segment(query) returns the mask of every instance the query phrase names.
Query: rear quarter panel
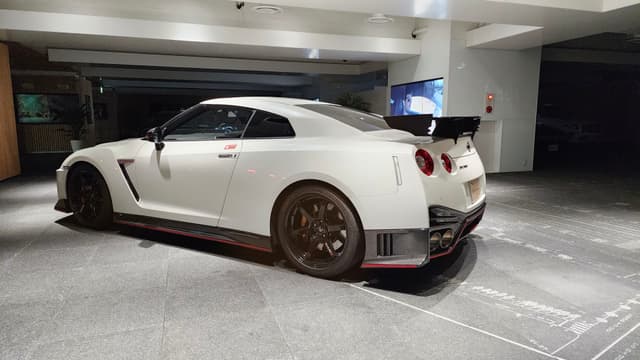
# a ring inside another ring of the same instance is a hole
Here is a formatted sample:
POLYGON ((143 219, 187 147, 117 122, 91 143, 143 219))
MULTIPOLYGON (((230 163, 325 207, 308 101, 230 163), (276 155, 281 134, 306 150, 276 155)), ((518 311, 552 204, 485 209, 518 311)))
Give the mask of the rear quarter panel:
POLYGON ((429 223, 423 189, 417 182, 412 189, 397 184, 393 159, 394 154, 407 162, 415 148, 411 145, 382 141, 373 141, 357 137, 332 138, 318 138, 266 139, 248 139, 243 141, 242 149, 228 191, 220 223, 221 227, 241 230, 263 235, 270 235, 270 219, 273 206, 280 193, 292 184, 305 180, 317 180, 330 184, 342 192, 352 203, 359 215, 365 229, 397 229, 423 227, 429 223))

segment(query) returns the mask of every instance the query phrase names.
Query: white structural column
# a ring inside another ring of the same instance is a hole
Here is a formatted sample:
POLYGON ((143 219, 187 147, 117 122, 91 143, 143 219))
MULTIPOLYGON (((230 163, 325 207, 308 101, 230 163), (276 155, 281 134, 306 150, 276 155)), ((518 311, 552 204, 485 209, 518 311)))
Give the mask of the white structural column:
POLYGON ((470 48, 466 46, 466 32, 463 27, 453 27, 451 45, 449 81, 444 83, 449 86, 449 105, 447 115, 482 115, 484 128, 477 141, 486 166, 489 171, 509 172, 514 171, 530 171, 533 167, 535 132, 541 56, 541 47, 535 47, 523 50, 499 50, 470 48), (491 115, 485 112, 487 94, 494 94, 494 105, 491 115))
POLYGON ((467 29, 460 25, 445 21, 429 21, 428 32, 422 36, 422 54, 417 57, 389 64, 389 85, 393 85, 444 76, 445 91, 444 96, 444 114, 448 116, 482 116, 481 131, 476 138, 476 143, 488 172, 532 171, 534 147, 538 89, 541 54, 541 47, 536 47, 525 50, 500 50, 467 48, 467 29), (488 93, 495 94, 494 111, 490 114, 485 113, 486 99, 488 93))
MULTIPOLYGON (((445 77, 445 84, 449 74, 449 59, 450 55, 452 22, 432 20, 424 23, 428 30, 420 35, 421 49, 421 55, 410 58, 405 60, 389 63, 388 68, 388 73, 389 85, 394 85, 440 77, 445 77)), ((445 85, 443 104, 444 111, 446 112, 448 100, 448 87, 445 85)))

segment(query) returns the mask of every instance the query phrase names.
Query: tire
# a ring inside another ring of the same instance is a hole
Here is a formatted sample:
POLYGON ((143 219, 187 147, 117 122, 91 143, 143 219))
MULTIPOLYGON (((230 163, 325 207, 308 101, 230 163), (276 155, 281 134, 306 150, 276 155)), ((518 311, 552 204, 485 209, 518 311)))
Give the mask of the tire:
POLYGON ((93 166, 86 164, 79 164, 71 169, 67 182, 67 190, 69 203, 72 211, 77 222, 84 226, 96 229, 104 229, 110 226, 113 220, 113 213, 112 202, 106 182, 99 172, 93 166))
POLYGON ((275 234, 286 257, 297 269, 304 273, 321 278, 335 278, 347 272, 357 265, 362 259, 364 252, 363 232, 355 211, 348 201, 340 194, 334 190, 318 185, 307 185, 296 188, 288 193, 277 209, 275 229, 275 234))

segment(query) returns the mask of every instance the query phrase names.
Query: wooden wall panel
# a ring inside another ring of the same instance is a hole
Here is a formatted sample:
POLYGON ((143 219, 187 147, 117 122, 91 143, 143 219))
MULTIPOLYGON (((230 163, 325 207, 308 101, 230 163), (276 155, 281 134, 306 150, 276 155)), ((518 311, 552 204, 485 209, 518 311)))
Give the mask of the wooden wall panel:
POLYGON ((10 68, 8 47, 4 44, 0 43, 0 181, 20 174, 20 165, 17 136, 13 94, 10 68))

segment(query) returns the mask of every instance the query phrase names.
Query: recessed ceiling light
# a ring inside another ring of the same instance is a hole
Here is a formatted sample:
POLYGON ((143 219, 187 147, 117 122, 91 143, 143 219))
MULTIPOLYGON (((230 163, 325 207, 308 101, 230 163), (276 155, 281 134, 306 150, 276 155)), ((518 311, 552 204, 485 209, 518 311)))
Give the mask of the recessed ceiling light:
POLYGON ((319 50, 320 49, 314 48, 307 50, 307 58, 312 59, 319 59, 320 55, 319 50))
POLYGON ((366 20, 370 23, 377 24, 383 24, 393 22, 393 18, 388 17, 383 14, 379 13, 375 13, 377 14, 374 14, 366 20))
POLYGON ((283 12, 283 9, 279 7, 270 5, 259 5, 253 7, 252 10, 258 14, 273 15, 279 14, 283 12))

